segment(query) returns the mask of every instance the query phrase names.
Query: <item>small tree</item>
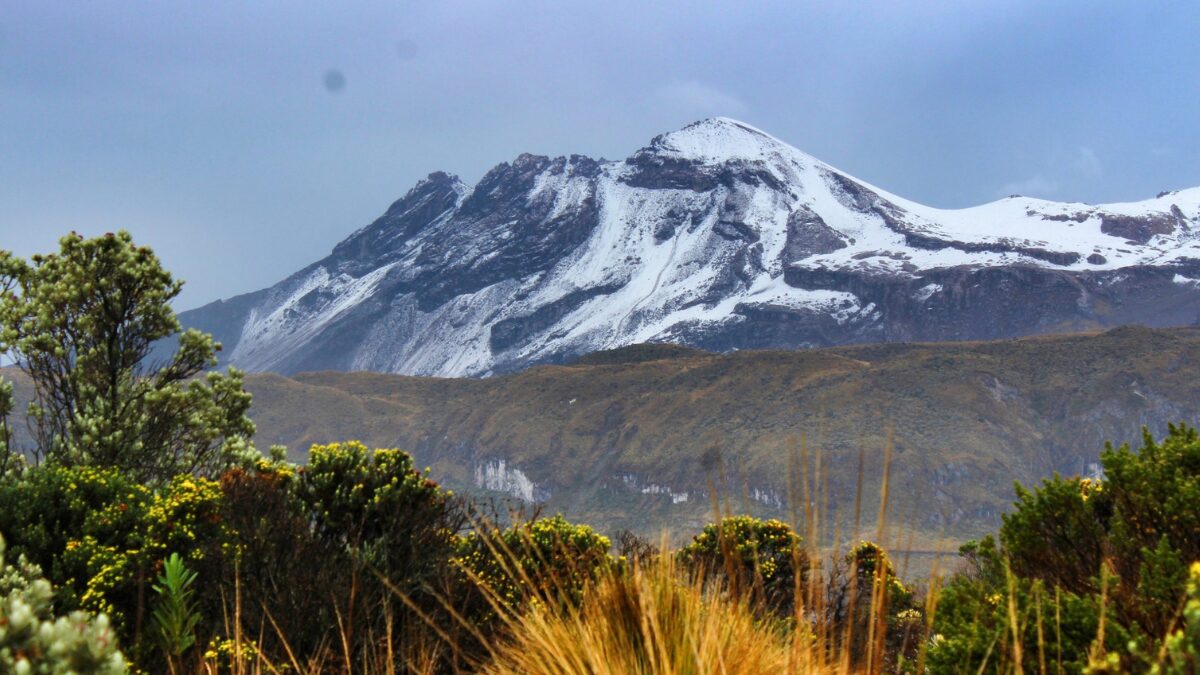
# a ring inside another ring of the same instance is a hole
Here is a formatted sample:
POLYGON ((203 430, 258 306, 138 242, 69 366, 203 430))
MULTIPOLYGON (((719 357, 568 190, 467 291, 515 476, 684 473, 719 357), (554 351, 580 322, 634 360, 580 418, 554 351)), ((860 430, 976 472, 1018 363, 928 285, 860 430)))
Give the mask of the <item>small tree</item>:
POLYGON ((212 473, 226 466, 247 447, 254 428, 245 414, 251 402, 239 372, 198 374, 215 365, 218 346, 207 333, 182 329, 170 305, 183 286, 172 278, 149 248, 135 245, 127 231, 89 239, 73 233, 61 239, 59 253, 34 256, 29 263, 0 251, 0 352, 8 352, 32 381, 35 395, 29 411, 38 453, 62 464, 90 464, 119 467, 141 481, 160 482, 179 472, 212 473), (155 346, 177 335, 177 351, 162 363, 150 363, 155 346))

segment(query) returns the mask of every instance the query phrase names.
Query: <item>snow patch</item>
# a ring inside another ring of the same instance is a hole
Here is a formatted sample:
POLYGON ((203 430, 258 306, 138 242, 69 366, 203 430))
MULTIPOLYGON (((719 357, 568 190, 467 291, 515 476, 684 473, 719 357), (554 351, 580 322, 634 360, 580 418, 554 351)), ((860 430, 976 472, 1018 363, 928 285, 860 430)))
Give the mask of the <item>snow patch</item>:
POLYGON ((930 298, 933 294, 940 293, 943 289, 942 284, 932 283, 921 287, 914 293, 914 297, 920 302, 924 302, 930 298))
POLYGON ((666 496, 671 500, 672 504, 686 503, 689 499, 689 492, 685 491, 676 492, 672 488, 654 483, 642 483, 640 479, 634 474, 621 474, 621 481, 630 488, 636 490, 642 494, 662 495, 666 496))
POLYGON ((780 509, 784 507, 785 501, 778 491, 770 488, 753 487, 749 492, 749 496, 755 501, 765 505, 780 509))
POLYGON ((476 487, 512 495, 528 503, 533 503, 537 501, 545 501, 549 496, 549 491, 538 486, 529 479, 524 472, 514 467, 510 468, 505 459, 495 459, 476 465, 474 475, 474 480, 476 487))

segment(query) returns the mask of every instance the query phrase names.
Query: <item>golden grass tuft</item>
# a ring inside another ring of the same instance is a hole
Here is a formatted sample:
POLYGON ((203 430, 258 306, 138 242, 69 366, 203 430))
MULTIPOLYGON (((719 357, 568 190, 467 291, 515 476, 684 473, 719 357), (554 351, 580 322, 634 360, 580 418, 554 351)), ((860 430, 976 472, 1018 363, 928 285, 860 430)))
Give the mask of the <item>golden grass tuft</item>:
POLYGON ((792 646, 784 631, 757 618, 747 601, 735 599, 683 572, 672 555, 663 555, 643 566, 637 565, 627 572, 616 571, 604 575, 579 606, 537 604, 510 626, 510 637, 496 648, 493 660, 480 671, 494 675, 539 675, 581 673, 596 675, 662 674, 681 675, 720 673, 729 675, 794 672, 792 646))

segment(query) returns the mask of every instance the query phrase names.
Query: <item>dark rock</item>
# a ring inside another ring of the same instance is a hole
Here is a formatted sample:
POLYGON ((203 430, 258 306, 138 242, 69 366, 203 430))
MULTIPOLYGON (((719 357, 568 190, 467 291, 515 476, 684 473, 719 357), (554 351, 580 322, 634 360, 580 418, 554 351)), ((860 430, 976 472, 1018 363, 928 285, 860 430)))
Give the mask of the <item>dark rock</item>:
POLYGON ((815 255, 830 253, 848 246, 844 236, 828 226, 819 215, 806 206, 801 205, 790 214, 787 223, 786 241, 781 260, 785 265, 815 255))
POLYGON ((1125 239, 1140 245, 1144 245, 1154 236, 1162 234, 1168 234, 1174 231, 1175 219, 1164 214, 1157 214, 1139 217, 1108 214, 1103 214, 1101 218, 1101 231, 1111 236, 1125 239))

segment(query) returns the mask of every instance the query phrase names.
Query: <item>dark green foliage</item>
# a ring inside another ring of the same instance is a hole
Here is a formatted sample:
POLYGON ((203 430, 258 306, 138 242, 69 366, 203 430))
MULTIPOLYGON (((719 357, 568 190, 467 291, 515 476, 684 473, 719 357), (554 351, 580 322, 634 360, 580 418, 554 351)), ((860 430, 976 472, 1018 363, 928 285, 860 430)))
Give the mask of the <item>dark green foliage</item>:
POLYGON ((1172 425, 1161 443, 1145 432, 1142 446, 1136 453, 1127 446, 1106 449, 1100 458, 1105 473, 1102 480, 1052 478, 1032 493, 1018 487, 1018 501, 1013 513, 1005 517, 999 538, 1017 576, 1036 578, 1078 594, 1093 595, 1099 592, 1100 561, 1108 560, 1116 574, 1111 592, 1122 625, 1141 634, 1142 641, 1157 641, 1172 627, 1184 589, 1187 563, 1200 559, 1200 462, 1200 437, 1193 428, 1172 425))
POLYGON ((136 246, 126 231, 90 239, 74 234, 61 238, 59 253, 35 256, 29 264, 0 251, 0 298, 0 353, 10 353, 34 384, 34 401, 29 410, 40 455, 60 463, 118 467, 138 481, 161 482, 180 472, 216 472, 242 458, 255 428, 246 416, 250 403, 239 372, 198 374, 215 365, 217 346, 208 335, 192 330, 182 332, 170 304, 183 287, 163 267, 149 248, 136 246), (164 364, 151 366, 149 357, 157 342, 177 336, 178 349, 164 364))
POLYGON ((553 602, 566 601, 578 602, 588 584, 613 563, 609 555, 610 541, 587 526, 573 524, 560 515, 516 524, 502 531, 487 524, 459 540, 454 563, 466 571, 473 579, 487 586, 500 601, 518 606, 531 599, 553 602))
MULTIPOLYGON (((280 462, 260 461, 254 469, 229 471, 222 479, 228 519, 237 537, 237 559, 225 562, 224 578, 239 578, 248 619, 274 624, 287 639, 289 648, 314 653, 324 646, 343 642, 358 659, 376 653, 381 642, 389 640, 398 658, 410 658, 429 636, 426 621, 434 621, 446 634, 458 630, 441 601, 454 602, 456 577, 447 562, 453 554, 455 536, 467 523, 459 500, 413 466, 411 455, 395 449, 369 450, 359 442, 312 446, 307 466, 297 469, 280 462), (280 588, 305 588, 306 592, 279 593, 280 588)), ((282 645, 269 635, 265 646, 281 651, 282 645)))
POLYGON ((955 663, 982 663, 986 653, 999 673, 1012 664, 1019 654, 1044 653, 1050 643, 1065 672, 1080 672, 1092 658, 1094 668, 1143 669, 1153 664, 1165 636, 1176 629, 1185 593, 1188 563, 1200 560, 1200 437, 1193 428, 1172 425, 1161 443, 1145 432, 1141 449, 1108 447, 1101 457, 1105 477, 1099 480, 1053 477, 1031 492, 1018 486, 1014 511, 1003 518, 999 548, 990 538, 962 549, 971 570, 953 579, 942 594, 935 631, 944 637, 931 654, 931 663, 949 669, 955 663), (1054 632, 1033 633, 1031 618, 1039 607, 1054 610, 1054 632), (1101 607, 1105 607, 1104 645, 1097 644, 1101 607))
MULTIPOLYGON (((263 461, 255 468, 231 470, 221 477, 222 517, 234 534, 235 544, 230 555, 223 556, 217 568, 202 570, 221 582, 222 595, 230 599, 240 590, 243 621, 248 626, 277 626, 297 653, 315 653, 332 639, 337 621, 334 607, 350 584, 352 568, 349 553, 345 548, 320 539, 314 534, 309 513, 295 494, 296 473, 290 465, 263 461)), ((264 631, 262 647, 271 653, 281 656, 285 651, 276 630, 264 631)))
POLYGON ((158 597, 152 615, 158 638, 169 658, 177 659, 196 643, 196 627, 201 617, 194 607, 196 572, 188 570, 178 553, 174 553, 162 562, 163 571, 153 588, 158 597))
POLYGON ((911 663, 924 637, 925 619, 914 600, 914 593, 898 577, 887 553, 876 543, 863 541, 846 554, 830 575, 823 619, 831 636, 830 645, 836 648, 848 650, 855 665, 895 670, 904 662, 911 663))
POLYGON ((1060 586, 1075 593, 1094 593, 1097 589, 1095 581, 1104 557, 1105 524, 1102 516, 1111 509, 1105 494, 1097 482, 1078 478, 1064 479, 1056 475, 1032 492, 1017 484, 1016 489, 1018 500, 1013 511, 1004 515, 1000 535, 1002 546, 1012 559, 1012 571, 1018 575, 1040 578, 1050 584, 1060 586))
POLYGON ((1127 446, 1107 449, 1102 456, 1105 477, 1102 489, 1111 505, 1112 515, 1107 522, 1109 535, 1107 542, 1115 570, 1121 581, 1117 597, 1126 620, 1157 639, 1170 629, 1183 595, 1187 564, 1200 560, 1200 470, 1200 437, 1195 429, 1183 425, 1171 427, 1161 443, 1145 432, 1142 447, 1136 453, 1127 446))
POLYGON ((743 515, 723 518, 719 523, 710 523, 679 553, 684 564, 704 575, 722 578, 735 593, 748 592, 756 599, 784 615, 790 615, 797 590, 803 587, 809 568, 808 556, 801 546, 801 539, 788 525, 776 519, 766 520, 743 515))
MULTIPOLYGON (((1041 581, 1016 576, 1006 567, 1007 563, 991 536, 966 544, 959 550, 966 566, 963 572, 951 578, 939 596, 928 659, 930 671, 936 673, 1009 673, 1015 667, 1017 651, 1026 668, 1039 671, 1043 662, 1048 673, 1083 673, 1089 662, 1089 652, 1097 636, 1100 603, 1098 598, 1088 595, 1078 595, 1062 588, 1049 588, 1041 581)), ((1127 633, 1111 622, 1115 617, 1110 610, 1105 643, 1110 650, 1120 650, 1126 643, 1127 633)))
POLYGON ((1181 626, 1166 638, 1164 643, 1161 661, 1156 672, 1165 675, 1182 675, 1200 672, 1200 563, 1195 563, 1191 566, 1187 588, 1187 601, 1182 613, 1181 626))

